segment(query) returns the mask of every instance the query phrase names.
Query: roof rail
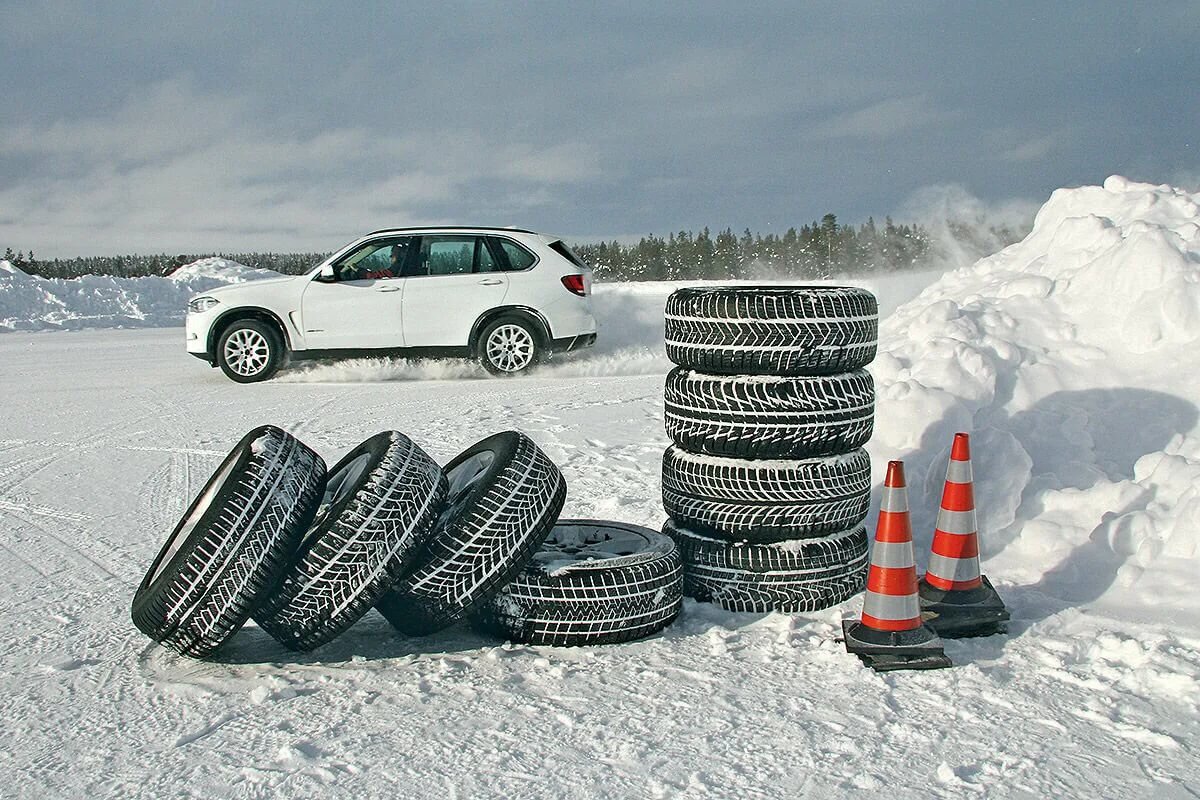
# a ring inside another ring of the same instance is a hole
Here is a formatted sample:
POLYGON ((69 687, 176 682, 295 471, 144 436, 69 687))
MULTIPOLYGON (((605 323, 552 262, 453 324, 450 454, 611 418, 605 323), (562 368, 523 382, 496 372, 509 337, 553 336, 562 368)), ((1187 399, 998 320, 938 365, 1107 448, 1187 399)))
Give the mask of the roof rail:
POLYGON ((536 232, 526 229, 511 227, 483 226, 443 225, 424 225, 422 226, 413 226, 388 228, 372 231, 365 235, 371 235, 403 231, 430 230, 481 230, 536 234, 536 232))

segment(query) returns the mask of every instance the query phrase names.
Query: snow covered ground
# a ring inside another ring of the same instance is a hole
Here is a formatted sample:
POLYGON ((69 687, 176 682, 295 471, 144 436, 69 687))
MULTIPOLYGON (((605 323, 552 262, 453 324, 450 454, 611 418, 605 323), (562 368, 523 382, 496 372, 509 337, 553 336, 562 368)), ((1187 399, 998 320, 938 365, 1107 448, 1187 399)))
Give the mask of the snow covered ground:
POLYGON ((332 460, 380 428, 404 430, 442 462, 487 433, 511 427, 527 431, 561 466, 570 486, 566 513, 658 525, 662 414, 661 306, 670 285, 601 286, 596 299, 603 327, 596 351, 517 380, 484 380, 472 365, 368 360, 296 369, 265 385, 237 386, 184 353, 180 330, 14 333, 0 337, 4 411, 0 429, 0 539, 9 565, 0 578, 0 700, 9 711, 0 732, 0 786, 17 797, 558 797, 831 797, 883 792, 896 797, 1196 797, 1200 792, 1200 600, 1194 588, 1200 552, 1200 197, 1113 179, 1103 186, 1055 192, 1024 242, 942 278, 892 279, 872 285, 887 313, 875 374, 880 396, 873 453, 878 481, 886 458, 903 457, 908 468, 920 563, 924 562, 951 433, 972 430, 986 572, 1014 613, 1009 636, 946 642, 955 670, 876 676, 834 642, 842 616, 858 613, 861 599, 824 612, 796 616, 733 614, 692 602, 664 636, 626 646, 563 650, 502 645, 462 627, 425 639, 404 639, 373 614, 325 649, 297 657, 249 626, 214 662, 189 661, 147 642, 127 620, 132 591, 171 526, 225 452, 247 428, 266 421, 287 427, 332 460))

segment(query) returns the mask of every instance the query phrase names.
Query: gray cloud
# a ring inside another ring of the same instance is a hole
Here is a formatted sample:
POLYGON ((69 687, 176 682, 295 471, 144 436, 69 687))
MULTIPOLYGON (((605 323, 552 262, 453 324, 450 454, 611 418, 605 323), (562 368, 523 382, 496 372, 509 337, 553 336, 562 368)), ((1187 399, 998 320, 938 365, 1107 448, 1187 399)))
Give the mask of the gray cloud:
POLYGON ((650 8, 605 4, 593 8, 440 6, 246 4, 216 13, 191 6, 53 2, 7 8, 0 38, 6 105, 0 117, 0 244, 50 255, 108 252, 331 248, 369 227, 438 221, 517 224, 584 239, 713 226, 773 230, 835 212, 846 222, 894 213, 922 186, 958 185, 995 210, 1008 198, 1044 198, 1056 186, 1100 181, 1113 171, 1156 182, 1197 173, 1200 109, 1193 99, 1200 17, 1194 5, 1168 2, 1151 14, 1116 3, 962 7, 948 2, 919 7, 696 4, 650 8))

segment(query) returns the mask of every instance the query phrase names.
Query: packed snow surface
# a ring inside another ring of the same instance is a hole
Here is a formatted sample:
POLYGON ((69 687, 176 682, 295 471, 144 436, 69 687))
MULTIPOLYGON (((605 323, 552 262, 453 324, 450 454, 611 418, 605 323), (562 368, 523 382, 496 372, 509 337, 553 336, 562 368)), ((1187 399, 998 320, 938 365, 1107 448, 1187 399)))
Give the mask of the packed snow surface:
POLYGON ((985 570, 1013 612, 1009 635, 945 642, 954 670, 876 675, 836 643, 841 618, 859 613, 861 598, 813 615, 735 614, 688 601, 681 619, 660 637, 617 647, 560 649, 502 645, 463 626, 426 638, 403 639, 373 613, 338 640, 310 654, 287 653, 251 624, 212 662, 189 661, 146 641, 127 619, 132 592, 170 530, 228 449, 251 427, 268 421, 288 428, 332 461, 381 428, 405 431, 442 463, 484 435, 510 427, 526 431, 558 462, 569 484, 565 515, 660 525, 659 472, 663 447, 661 310, 670 286, 602 286, 596 301, 602 336, 596 350, 517 380, 476 380, 471 365, 367 361, 294 370, 267 384, 238 386, 184 353, 180 331, 100 331, 0 336, 7 392, 0 444, 0 514, 7 567, 0 579, 0 700, 11 711, 0 729, 0 784, 15 797, 840 797, 1194 797, 1200 794, 1200 554, 1200 412, 1200 197, 1112 177, 1103 185, 1053 194, 1026 240, 928 285, 874 284, 887 313, 874 372, 879 393, 877 433, 870 446, 878 482, 889 457, 906 460, 920 565, 926 555, 952 433, 971 431, 985 570))

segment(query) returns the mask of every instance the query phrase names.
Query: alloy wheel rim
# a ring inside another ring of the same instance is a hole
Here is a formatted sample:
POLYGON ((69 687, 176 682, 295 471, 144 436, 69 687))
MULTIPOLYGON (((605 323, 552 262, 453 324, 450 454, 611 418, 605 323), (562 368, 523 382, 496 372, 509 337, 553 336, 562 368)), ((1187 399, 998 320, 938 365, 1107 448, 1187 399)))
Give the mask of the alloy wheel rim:
POLYGON ((644 551, 650 542, 638 532, 618 527, 581 523, 556 525, 535 555, 535 560, 542 562, 573 561, 599 561, 625 557, 644 551))
POLYGON ((224 358, 229 367, 237 374, 243 376, 252 376, 264 371, 270 357, 270 346, 263 334, 251 329, 239 329, 229 336, 224 347, 224 358))
POLYGON ((494 366, 505 372, 517 372, 528 366, 533 359, 534 343, 532 336, 524 327, 514 324, 506 324, 498 327, 490 335, 486 344, 487 357, 494 366))

